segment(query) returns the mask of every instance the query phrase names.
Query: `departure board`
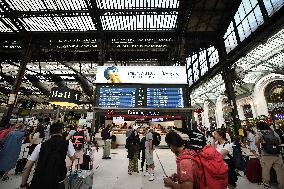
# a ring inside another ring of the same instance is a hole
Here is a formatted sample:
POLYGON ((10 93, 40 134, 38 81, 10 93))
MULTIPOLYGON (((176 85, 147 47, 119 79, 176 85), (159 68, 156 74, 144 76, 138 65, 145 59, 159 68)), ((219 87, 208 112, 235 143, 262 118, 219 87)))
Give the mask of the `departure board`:
POLYGON ((180 108, 184 107, 183 91, 182 88, 147 88, 146 93, 147 91, 147 107, 150 108, 180 108))
POLYGON ((136 103, 136 88, 129 88, 117 87, 101 86, 99 90, 99 95, 98 106, 101 107, 115 107, 120 108, 135 107, 136 103))

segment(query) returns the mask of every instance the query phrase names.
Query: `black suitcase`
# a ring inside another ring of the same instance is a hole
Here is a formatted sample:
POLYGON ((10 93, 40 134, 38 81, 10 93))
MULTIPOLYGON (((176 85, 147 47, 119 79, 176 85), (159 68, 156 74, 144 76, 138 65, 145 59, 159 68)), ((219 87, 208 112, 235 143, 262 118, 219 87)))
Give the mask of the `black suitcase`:
POLYGON ((90 156, 85 154, 83 156, 83 163, 80 165, 80 169, 84 170, 88 170, 92 169, 91 160, 90 156))
POLYGON ((24 155, 26 151, 26 149, 25 147, 22 155, 22 158, 17 161, 15 170, 15 174, 23 173, 22 172, 28 160, 26 159, 28 158, 24 158, 24 155))

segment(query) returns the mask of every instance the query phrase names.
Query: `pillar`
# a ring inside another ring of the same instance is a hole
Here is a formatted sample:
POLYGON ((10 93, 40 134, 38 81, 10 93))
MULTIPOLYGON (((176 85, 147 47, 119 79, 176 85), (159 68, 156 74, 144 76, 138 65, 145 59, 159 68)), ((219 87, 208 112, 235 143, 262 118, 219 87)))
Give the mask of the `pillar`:
MULTIPOLYGON (((25 73, 26 68, 28 61, 29 63, 31 58, 32 52, 32 38, 30 35, 26 35, 22 41, 21 40, 22 46, 22 52, 21 57, 19 70, 17 75, 16 80, 11 92, 10 96, 13 95, 15 96, 15 99, 17 99, 18 93, 19 92, 23 77, 25 73)), ((12 102, 7 104, 8 109, 5 112, 1 121, 0 127, 5 127, 9 122, 14 108, 16 104, 16 100, 12 102)))

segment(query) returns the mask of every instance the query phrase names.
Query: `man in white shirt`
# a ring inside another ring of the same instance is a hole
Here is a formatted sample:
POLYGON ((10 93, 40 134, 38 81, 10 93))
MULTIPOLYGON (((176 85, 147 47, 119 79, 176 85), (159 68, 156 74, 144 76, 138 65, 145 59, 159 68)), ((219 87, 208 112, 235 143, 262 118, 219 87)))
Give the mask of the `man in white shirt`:
POLYGON ((154 176, 154 168, 155 168, 154 164, 153 153, 154 149, 153 140, 153 133, 152 135, 153 129, 148 129, 147 133, 145 137, 146 137, 145 146, 145 154, 146 162, 148 169, 148 173, 147 173, 144 175, 147 176, 147 174, 149 174, 150 178, 147 180, 152 181, 155 179, 154 176))
POLYGON ((76 159, 75 154, 75 150, 72 143, 68 141, 62 137, 63 125, 60 123, 56 123, 50 126, 50 139, 40 144, 38 144, 32 154, 28 157, 28 161, 23 171, 22 178, 22 182, 20 186, 22 188, 37 189, 35 188, 48 189, 52 188, 55 189, 64 189, 64 182, 63 182, 66 177, 67 172, 65 160, 67 154, 73 162, 76 159), (32 179, 30 187, 28 187, 28 180, 33 164, 37 161, 35 172, 32 179))

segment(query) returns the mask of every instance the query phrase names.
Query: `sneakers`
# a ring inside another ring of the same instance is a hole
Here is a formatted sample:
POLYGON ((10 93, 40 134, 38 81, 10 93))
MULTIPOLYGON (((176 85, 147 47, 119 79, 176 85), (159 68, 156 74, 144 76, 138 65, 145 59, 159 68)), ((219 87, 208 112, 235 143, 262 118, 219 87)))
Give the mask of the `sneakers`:
POLYGON ((261 183, 261 187, 262 185, 264 189, 269 189, 269 184, 265 183, 261 183))
POLYGON ((151 175, 147 172, 146 171, 143 175, 144 177, 149 176, 151 175))
POLYGON ((152 174, 151 174, 148 180, 149 181, 154 181, 155 179, 154 175, 152 174))

